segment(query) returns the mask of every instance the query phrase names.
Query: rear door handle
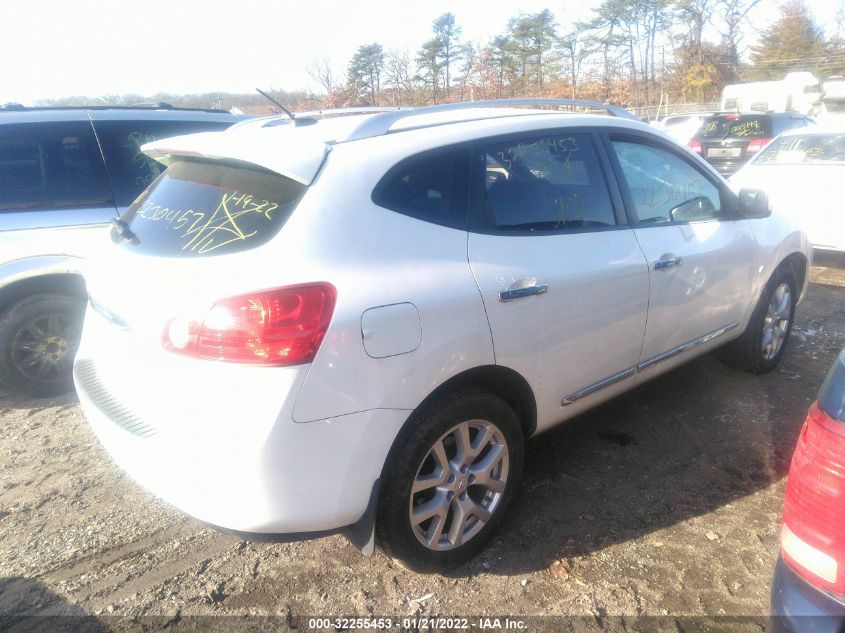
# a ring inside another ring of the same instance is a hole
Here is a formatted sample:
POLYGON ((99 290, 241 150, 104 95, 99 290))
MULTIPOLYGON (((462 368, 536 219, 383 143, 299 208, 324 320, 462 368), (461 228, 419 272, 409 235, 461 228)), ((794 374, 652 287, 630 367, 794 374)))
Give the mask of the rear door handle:
POLYGON ((672 255, 667 253, 654 263, 654 270, 661 270, 676 267, 681 265, 683 261, 681 257, 672 255))
POLYGON ((521 280, 514 283, 511 289, 499 293, 499 298, 500 302, 508 302, 515 299, 542 294, 548 291, 548 284, 540 284, 533 280, 521 280), (529 283, 531 285, 519 286, 524 283, 529 283))

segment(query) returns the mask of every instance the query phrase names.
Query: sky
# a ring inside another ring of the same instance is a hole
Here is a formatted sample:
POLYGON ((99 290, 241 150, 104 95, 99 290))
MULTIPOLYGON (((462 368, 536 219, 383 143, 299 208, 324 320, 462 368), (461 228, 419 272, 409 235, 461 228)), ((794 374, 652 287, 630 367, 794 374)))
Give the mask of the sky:
MULTIPOLYGON (((408 50, 412 57, 423 42, 431 37, 431 22, 442 13, 453 12, 466 40, 482 44, 505 29, 508 19, 520 11, 528 13, 550 8, 562 26, 587 17, 600 0, 484 0, 300 0, 296 2, 281 0, 0 0, 0 103, 13 101, 31 105, 37 99, 84 95, 90 97, 135 93, 147 96, 157 93, 253 92, 254 88, 319 91, 319 86, 308 76, 307 67, 319 58, 328 58, 338 79, 344 77, 346 65, 358 46, 376 41, 388 49, 408 50)), ((822 25, 832 24, 840 0, 805 0, 822 25)), ((765 24, 776 16, 776 0, 764 0, 754 24, 765 24)))

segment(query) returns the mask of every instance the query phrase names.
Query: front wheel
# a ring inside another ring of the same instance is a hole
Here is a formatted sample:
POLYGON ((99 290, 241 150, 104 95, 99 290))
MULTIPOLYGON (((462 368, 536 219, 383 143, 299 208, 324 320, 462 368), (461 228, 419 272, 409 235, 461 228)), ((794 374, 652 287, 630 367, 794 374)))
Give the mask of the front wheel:
POLYGON ((464 562, 478 553, 491 538, 519 485, 523 460, 523 437, 519 423, 512 409, 503 400, 483 390, 469 389, 441 398, 413 417, 397 439, 384 467, 376 519, 376 532, 382 549, 406 568, 423 572, 443 570, 464 562))
POLYGON ((728 364, 759 374, 771 371, 780 361, 787 345, 793 324, 797 293, 795 279, 788 269, 782 268, 775 272, 767 284, 743 334, 720 351, 719 357, 728 364))

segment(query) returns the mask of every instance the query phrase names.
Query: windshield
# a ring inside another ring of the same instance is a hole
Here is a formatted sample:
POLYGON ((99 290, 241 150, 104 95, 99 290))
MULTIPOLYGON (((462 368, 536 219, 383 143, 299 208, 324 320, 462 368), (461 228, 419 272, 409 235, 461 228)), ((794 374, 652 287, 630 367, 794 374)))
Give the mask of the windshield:
POLYGON ((765 148, 757 158, 755 162, 759 164, 782 163, 807 163, 830 162, 845 163, 845 133, 841 134, 810 134, 783 136, 777 139, 765 148))
POLYGON ((127 210, 121 219, 130 229, 129 233, 114 229, 112 239, 134 250, 153 255, 191 257, 228 254, 257 247, 269 241, 280 229, 290 215, 306 189, 304 185, 274 173, 261 170, 206 162, 182 161, 174 164, 155 180, 127 210))
POLYGON ((747 138, 772 136, 771 129, 771 120, 768 116, 740 115, 722 115, 708 118, 697 133, 697 137, 705 139, 718 138, 747 138))

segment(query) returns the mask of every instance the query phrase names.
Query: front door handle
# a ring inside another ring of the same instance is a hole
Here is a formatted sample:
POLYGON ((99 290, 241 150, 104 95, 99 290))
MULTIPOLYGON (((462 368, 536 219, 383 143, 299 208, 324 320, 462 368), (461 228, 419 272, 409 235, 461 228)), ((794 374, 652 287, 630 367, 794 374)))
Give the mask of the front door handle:
POLYGON ((510 289, 499 293, 499 298, 500 302, 508 302, 515 299, 542 294, 548 291, 548 284, 541 284, 533 279, 528 280, 521 280, 513 284, 510 289))
POLYGON ((681 257, 670 254, 666 254, 654 263, 654 270, 662 270, 679 266, 681 265, 683 261, 681 257))

